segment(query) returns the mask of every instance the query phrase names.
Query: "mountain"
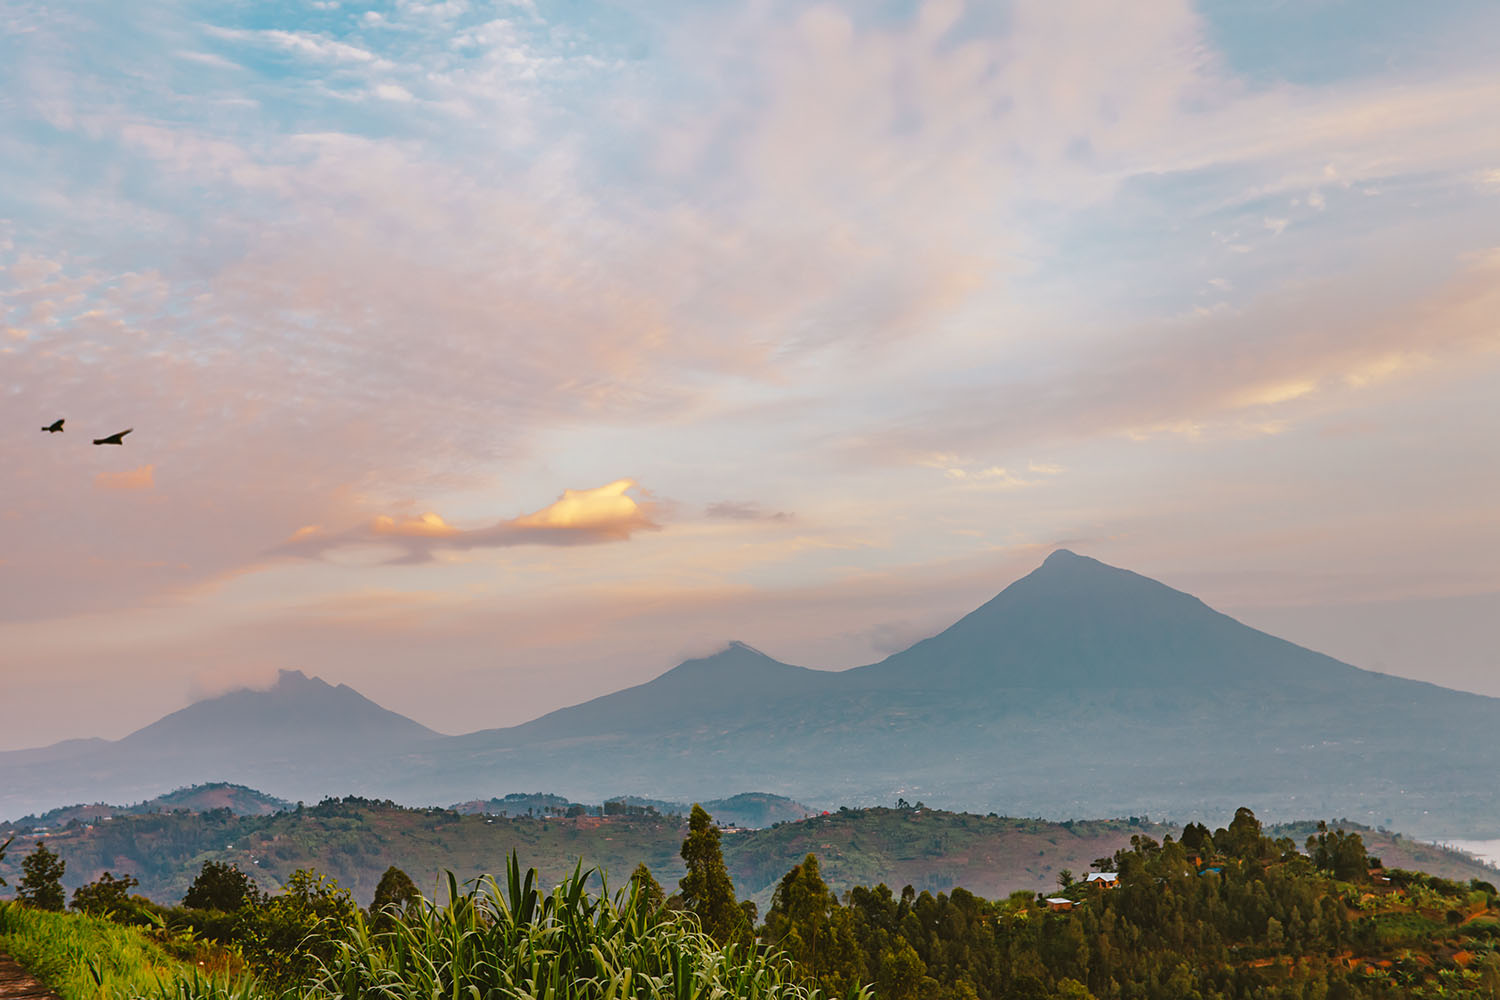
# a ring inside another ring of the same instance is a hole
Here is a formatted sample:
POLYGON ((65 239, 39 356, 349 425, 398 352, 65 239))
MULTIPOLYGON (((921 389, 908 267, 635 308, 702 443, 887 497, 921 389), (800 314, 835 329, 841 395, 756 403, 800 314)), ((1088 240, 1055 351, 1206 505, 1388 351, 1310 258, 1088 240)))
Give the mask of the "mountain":
POLYGON ((439 738, 438 734, 367 699, 347 685, 334 686, 298 671, 282 671, 270 689, 237 690, 190 705, 116 741, 68 741, 53 747, 0 754, 0 815, 14 815, 67 802, 148 798, 170 789, 206 782, 234 782, 307 794, 323 787, 362 792, 379 776, 385 758, 439 738))
POLYGON ((508 728, 443 738, 344 689, 289 673, 269 692, 240 692, 187 708, 124 740, 45 761, 0 754, 0 814, 100 796, 96 789, 220 780, 246 781, 290 799, 356 792, 421 804, 470 800, 543 786, 577 802, 627 795, 682 803, 715 798, 728 788, 756 788, 805 801, 857 805, 924 799, 929 805, 1056 817, 1145 814, 1208 819, 1246 803, 1267 819, 1331 814, 1432 836, 1500 836, 1500 789, 1484 777, 1500 771, 1500 745, 1491 736, 1500 701, 1363 670, 1257 631, 1160 582, 1063 550, 946 630, 876 664, 839 672, 815 671, 777 661, 738 641, 711 656, 690 660, 649 682, 508 728))
POLYGON ((432 738, 439 735, 410 719, 377 705, 347 685, 332 686, 319 678, 311 678, 297 670, 281 670, 275 683, 266 690, 239 689, 183 708, 123 738, 115 749, 136 752, 175 752, 186 746, 212 745, 216 751, 237 754, 264 752, 268 744, 289 758, 311 749, 322 750, 332 741, 365 749, 393 742, 400 744, 432 738))
POLYGON ((650 682, 508 729, 484 731, 425 748, 421 782, 474 787, 499 770, 585 800, 620 793, 675 800, 710 797, 724 787, 755 787, 804 800, 861 805, 921 797, 933 805, 1055 816, 1151 814, 1206 818, 1246 802, 1269 817, 1327 813, 1444 836, 1500 834, 1500 795, 1468 777, 1500 768, 1500 750, 1489 737, 1500 701, 1368 672, 1245 626, 1189 595, 1134 573, 1061 549, 1031 573, 946 630, 876 664, 837 673, 801 670, 735 643, 714 656, 692 660, 650 682))
POLYGON ((943 632, 881 662, 852 673, 868 686, 895 689, 913 687, 964 692, 993 690, 1050 692, 1171 690, 1210 684, 1220 691, 1290 685, 1331 694, 1361 680, 1364 671, 1245 626, 1188 595, 1151 579, 1058 549, 1039 568, 943 632))

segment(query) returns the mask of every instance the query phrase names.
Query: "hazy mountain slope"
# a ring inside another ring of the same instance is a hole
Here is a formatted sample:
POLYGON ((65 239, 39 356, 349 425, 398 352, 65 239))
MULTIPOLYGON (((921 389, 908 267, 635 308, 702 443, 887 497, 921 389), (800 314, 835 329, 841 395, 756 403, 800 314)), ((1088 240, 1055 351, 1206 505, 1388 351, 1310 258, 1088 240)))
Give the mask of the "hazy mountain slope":
POLYGON ((781 663, 741 643, 685 663, 650 682, 510 727, 443 739, 345 689, 291 673, 270 692, 243 692, 190 707, 114 745, 64 760, 1 760, 0 815, 95 798, 122 799, 208 779, 241 781, 290 799, 354 792, 419 804, 471 800, 542 787, 582 802, 626 794, 686 803, 737 786, 819 803, 865 805, 919 797, 934 805, 1056 817, 1137 814, 1207 817, 1247 803, 1270 819, 1310 814, 1341 815, 1431 836, 1500 836, 1500 787, 1475 777, 1500 772, 1500 744, 1491 736, 1500 701, 1364 671, 1245 626, 1179 590, 1062 550, 951 628, 877 664, 842 672, 814 671, 781 663))
POLYGON ((437 733, 376 704, 345 685, 333 686, 297 671, 283 671, 268 690, 239 690, 195 703, 117 741, 69 741, 67 754, 38 755, 39 750, 0 754, 0 815, 16 815, 71 801, 117 801, 149 798, 170 790, 203 783, 229 781, 271 789, 289 797, 319 798, 324 790, 363 791, 384 772, 387 758, 439 737, 437 733))
POLYGON ((281 670, 275 684, 267 690, 237 690, 185 707, 121 739, 113 752, 179 752, 183 747, 210 746, 217 752, 264 752, 267 748, 290 757, 310 747, 325 749, 334 738, 346 745, 364 748, 393 742, 405 744, 439 735, 406 717, 379 706, 347 685, 331 686, 319 678, 310 678, 300 671, 281 670))
POLYGON ((690 659, 646 683, 556 711, 515 727, 487 730, 455 738, 453 745, 458 748, 527 744, 542 740, 595 740, 621 734, 628 735, 707 725, 760 725, 767 706, 817 696, 834 688, 838 682, 835 674, 782 663, 744 643, 732 640, 723 650, 706 657, 690 659))
POLYGON ((1500 831, 1500 796, 1462 777, 1500 768, 1500 750, 1486 734, 1500 713, 1500 701, 1367 672, 1245 626, 1158 582, 1064 551, 941 634, 869 667, 812 677, 736 648, 695 664, 733 662, 734 696, 726 699, 713 684, 668 686, 679 671, 626 691, 550 716, 550 731, 537 726, 487 732, 430 748, 422 781, 471 785, 498 769, 521 769, 531 780, 585 799, 618 792, 686 799, 730 783, 823 802, 867 804, 910 793, 950 807, 981 807, 1057 816, 1143 812, 1206 815, 1244 801, 1278 816, 1288 809, 1357 816, 1373 824, 1406 824, 1422 832, 1500 831))
POLYGON ((1261 689, 1288 685, 1329 694, 1372 674, 1253 629, 1208 607, 1196 598, 1145 577, 1060 549, 1037 569, 946 630, 876 664, 850 671, 848 681, 873 687, 942 689, 965 692, 1020 689, 1076 695, 1087 691, 1202 689, 1261 689))

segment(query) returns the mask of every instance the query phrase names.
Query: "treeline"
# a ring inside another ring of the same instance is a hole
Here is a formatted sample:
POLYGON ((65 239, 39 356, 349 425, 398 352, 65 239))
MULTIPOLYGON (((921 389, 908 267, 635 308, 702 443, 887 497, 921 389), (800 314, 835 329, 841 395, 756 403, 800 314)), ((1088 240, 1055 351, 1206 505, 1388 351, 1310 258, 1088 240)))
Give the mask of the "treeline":
MULTIPOLYGON (((669 892, 640 864, 621 894, 585 898, 586 872, 567 880, 555 914, 593 913, 631 941, 692 942, 703 968, 765 976, 789 997, 805 986, 835 997, 871 992, 883 1000, 1088 1000, 1347 1000, 1455 997, 1500 1000, 1500 904, 1493 883, 1476 880, 1465 883, 1381 867, 1357 833, 1320 827, 1301 844, 1267 836, 1252 811, 1242 808, 1224 829, 1190 824, 1176 837, 1133 836, 1129 846, 1096 861, 1093 879, 1061 871, 1055 896, 1023 892, 990 901, 959 888, 943 894, 864 885, 837 896, 826 883, 812 853, 780 879, 763 922, 752 903, 738 899, 720 849, 720 831, 701 807, 694 806, 680 853, 687 873, 669 892)), ((163 907, 129 893, 133 879, 108 875, 74 892, 72 907, 232 946, 264 982, 289 989, 338 974, 357 977, 342 993, 428 991, 528 997, 528 993, 486 993, 493 968, 514 958, 505 948, 532 948, 545 934, 592 934, 580 923, 569 932, 536 923, 540 896, 512 858, 506 886, 482 882, 465 894, 450 880, 449 900, 441 907, 425 901, 400 869, 388 869, 366 911, 333 881, 305 869, 294 874, 280 894, 267 895, 234 866, 206 862, 179 907, 163 907), (449 954, 447 972, 430 972, 464 920, 474 933, 510 934, 486 970, 460 968, 449 954), (390 969, 400 954, 405 968, 426 970, 421 984, 375 986, 357 969, 390 969)), ((20 895, 32 906, 61 906, 61 862, 41 844, 26 860, 20 895)), ((629 966, 610 960, 613 977, 629 966)))
POLYGON ((1113 877, 1078 884, 1061 872, 1059 895, 1049 900, 1023 892, 993 903, 960 889, 938 894, 859 887, 838 900, 823 881, 813 854, 787 874, 777 888, 761 940, 790 954, 809 978, 836 993, 853 983, 873 983, 881 1000, 1063 997, 1138 1000, 1351 1000, 1361 998, 1453 997, 1500 998, 1500 922, 1494 885, 1479 881, 1464 885, 1415 873, 1385 872, 1366 854, 1359 834, 1322 829, 1302 846, 1265 836, 1251 810, 1241 809, 1227 828, 1187 827, 1179 839, 1135 836, 1129 848, 1094 863, 1113 877))

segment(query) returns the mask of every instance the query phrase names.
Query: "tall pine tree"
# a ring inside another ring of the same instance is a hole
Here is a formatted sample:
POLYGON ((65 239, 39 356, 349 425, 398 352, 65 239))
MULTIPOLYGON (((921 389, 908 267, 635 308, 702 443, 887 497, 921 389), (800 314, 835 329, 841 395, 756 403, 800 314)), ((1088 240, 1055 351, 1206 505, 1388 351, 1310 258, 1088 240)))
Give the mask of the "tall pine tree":
POLYGON ((688 836, 682 844, 681 854, 687 869, 685 876, 679 881, 683 907, 697 916, 701 929, 721 945, 734 942, 747 943, 751 940, 751 930, 745 911, 737 904, 733 884, 723 860, 720 844, 721 833, 712 823, 710 815, 696 802, 690 816, 688 836))
POLYGON ((42 841, 37 841, 35 850, 22 861, 23 876, 17 886, 19 900, 38 909, 60 911, 64 909, 66 899, 61 881, 66 865, 59 855, 49 850, 42 841))

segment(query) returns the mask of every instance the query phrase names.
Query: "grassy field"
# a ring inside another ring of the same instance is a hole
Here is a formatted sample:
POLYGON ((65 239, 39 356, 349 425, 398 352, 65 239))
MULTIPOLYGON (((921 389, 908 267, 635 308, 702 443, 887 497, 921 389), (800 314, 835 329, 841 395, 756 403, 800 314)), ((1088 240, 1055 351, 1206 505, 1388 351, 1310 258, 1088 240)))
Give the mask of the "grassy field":
POLYGON ((28 971, 67 1000, 96 1000, 158 996, 175 991, 174 984, 207 981, 223 983, 241 978, 238 963, 225 951, 181 942, 162 941, 146 929, 124 926, 99 918, 70 913, 55 913, 26 908, 16 904, 0 904, 0 950, 9 954, 28 971))

